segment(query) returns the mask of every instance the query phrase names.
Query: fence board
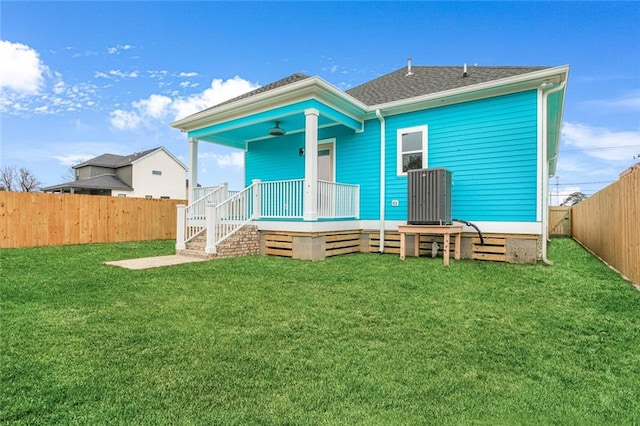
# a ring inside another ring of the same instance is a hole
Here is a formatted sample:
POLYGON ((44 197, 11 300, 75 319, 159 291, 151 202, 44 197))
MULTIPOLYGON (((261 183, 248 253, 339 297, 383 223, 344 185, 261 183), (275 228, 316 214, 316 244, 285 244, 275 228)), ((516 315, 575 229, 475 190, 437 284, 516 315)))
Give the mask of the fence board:
POLYGON ((635 283, 640 284, 640 169, 635 172, 622 176, 619 180, 572 207, 572 233, 573 237, 635 283))
POLYGON ((186 202, 182 200, 166 200, 83 195, 10 192, 0 191, 0 248, 10 248, 91 243, 175 239, 177 213, 176 206, 186 202))

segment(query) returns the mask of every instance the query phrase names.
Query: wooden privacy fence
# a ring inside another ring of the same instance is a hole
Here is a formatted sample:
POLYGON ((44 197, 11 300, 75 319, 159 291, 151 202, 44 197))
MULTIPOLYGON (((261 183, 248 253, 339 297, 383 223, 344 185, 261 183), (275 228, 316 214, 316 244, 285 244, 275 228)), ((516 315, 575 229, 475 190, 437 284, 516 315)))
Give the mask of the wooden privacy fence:
POLYGON ((183 200, 167 200, 80 195, 10 192, 0 191, 0 248, 11 248, 92 243, 174 239, 176 234, 177 204, 185 204, 183 200))
POLYGON ((617 182, 610 185, 583 201, 572 207, 572 233, 573 237, 628 278, 635 283, 640 284, 640 169, 621 177, 617 182))

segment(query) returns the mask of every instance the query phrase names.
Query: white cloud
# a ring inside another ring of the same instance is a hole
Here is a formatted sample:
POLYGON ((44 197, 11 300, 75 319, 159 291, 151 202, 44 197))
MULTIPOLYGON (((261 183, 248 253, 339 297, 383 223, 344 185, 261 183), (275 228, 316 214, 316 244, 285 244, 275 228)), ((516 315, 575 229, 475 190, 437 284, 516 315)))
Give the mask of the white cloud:
POLYGON ((161 118, 165 116, 168 111, 167 109, 172 102, 172 99, 166 96, 153 94, 148 99, 135 102, 134 101, 132 105, 142 113, 143 115, 147 115, 153 118, 161 118))
POLYGON ((562 138, 567 145, 582 150, 585 154, 595 158, 611 161, 622 161, 632 159, 637 154, 640 149, 640 131, 636 130, 620 131, 611 130, 606 128, 591 126, 581 123, 564 122, 562 128, 562 138))
POLYGON ((141 122, 141 117, 137 113, 128 111, 120 110, 116 110, 110 113, 110 121, 112 125, 116 128, 120 130, 133 129, 137 128, 141 122))
POLYGON ((120 54, 122 50, 123 51, 124 51, 132 49, 132 46, 127 44, 125 45, 117 45, 113 47, 107 48, 108 53, 111 54, 120 54))
POLYGON ((259 86, 237 76, 225 81, 221 79, 214 79, 210 87, 199 93, 186 97, 181 97, 173 92, 174 99, 164 95, 153 94, 146 99, 131 102, 132 110, 128 111, 119 109, 110 113, 111 124, 118 129, 133 129, 149 123, 149 120, 157 120, 172 114, 174 119, 178 119, 215 105, 259 87, 259 86))
POLYGON ((119 70, 110 70, 108 73, 109 75, 121 78, 136 78, 140 75, 138 71, 126 72, 119 70))
POLYGON ((179 98, 173 101, 173 108, 176 113, 176 118, 182 118, 235 97, 259 87, 260 86, 243 79, 236 75, 234 78, 224 81, 221 79, 214 79, 209 87, 202 92, 185 98, 179 98))
POLYGON ((198 73, 196 72, 181 72, 180 74, 179 72, 179 77, 188 78, 198 76, 198 73))
POLYGON ((610 112, 640 111, 640 90, 634 90, 612 99, 594 100, 581 102, 582 107, 590 109, 597 109, 600 111, 606 110, 610 112))
POLYGON ((210 159, 214 160, 216 164, 219 168, 238 168, 242 169, 244 166, 244 153, 240 152, 233 152, 229 154, 224 154, 204 153, 199 155, 199 159, 203 160, 210 159))
POLYGON ((39 54, 32 48, 26 45, 19 43, 14 43, 4 40, 0 40, 0 90, 7 89, 22 94, 37 94, 44 83, 44 79, 43 74, 49 70, 40 59, 39 54))

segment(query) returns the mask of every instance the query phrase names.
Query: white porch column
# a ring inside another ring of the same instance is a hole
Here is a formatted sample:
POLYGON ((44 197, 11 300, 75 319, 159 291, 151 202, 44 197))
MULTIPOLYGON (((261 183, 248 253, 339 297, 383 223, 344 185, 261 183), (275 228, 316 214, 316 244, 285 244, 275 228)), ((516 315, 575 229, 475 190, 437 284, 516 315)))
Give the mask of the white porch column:
POLYGON ((305 110, 305 166, 304 189, 304 195, 303 204, 304 208, 303 217, 304 220, 317 220, 318 216, 317 185, 317 163, 318 129, 318 122, 319 110, 311 108, 305 110))
POLYGON ((198 176, 198 140, 194 138, 189 138, 189 184, 187 198, 188 196, 188 204, 190 204, 195 200, 194 195, 194 189, 197 188, 198 176))

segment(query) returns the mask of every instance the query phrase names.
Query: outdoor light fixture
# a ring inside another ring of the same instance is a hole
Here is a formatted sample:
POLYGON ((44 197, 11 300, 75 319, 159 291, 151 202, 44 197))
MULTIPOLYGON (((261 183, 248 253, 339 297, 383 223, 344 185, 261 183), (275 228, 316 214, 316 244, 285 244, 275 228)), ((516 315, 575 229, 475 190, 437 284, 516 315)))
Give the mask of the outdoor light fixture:
POLYGON ((269 134, 272 136, 281 136, 285 135, 285 130, 280 128, 279 126, 280 122, 279 121, 275 121, 275 127, 274 127, 269 130, 269 134))

